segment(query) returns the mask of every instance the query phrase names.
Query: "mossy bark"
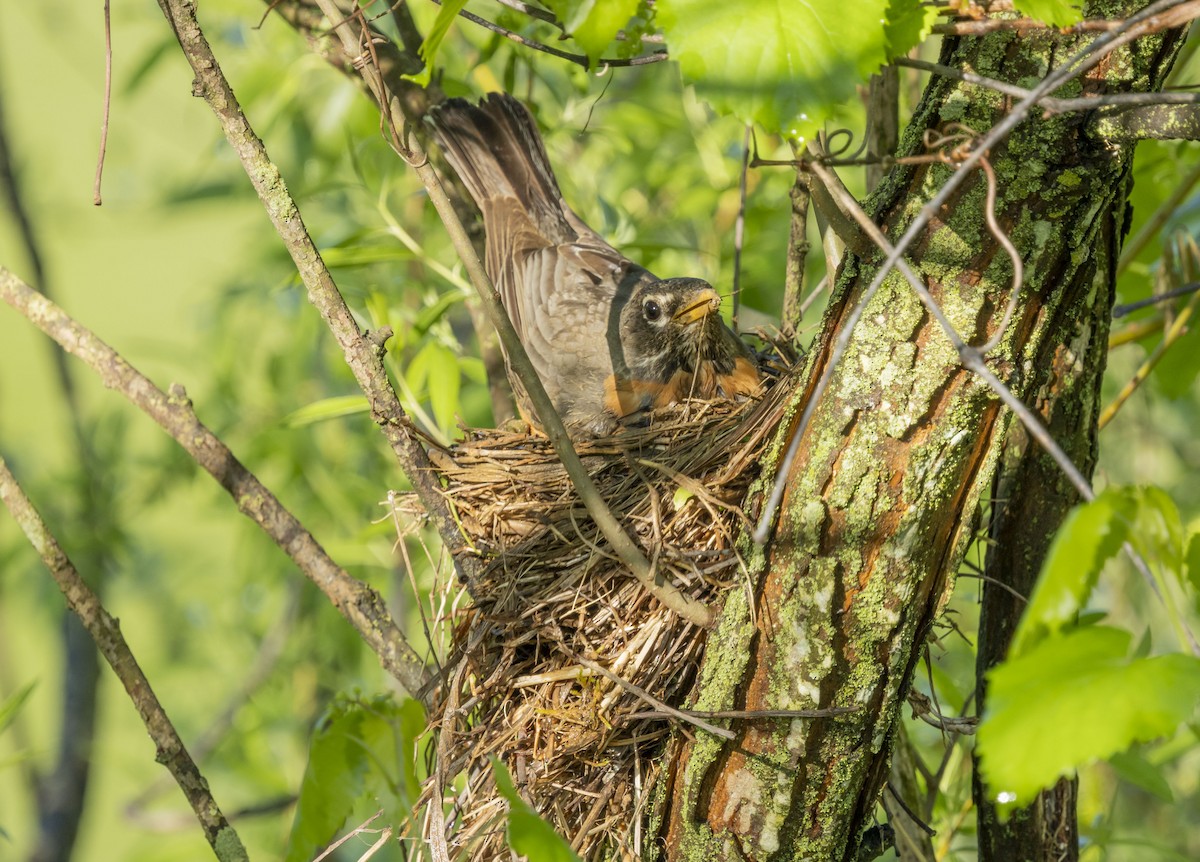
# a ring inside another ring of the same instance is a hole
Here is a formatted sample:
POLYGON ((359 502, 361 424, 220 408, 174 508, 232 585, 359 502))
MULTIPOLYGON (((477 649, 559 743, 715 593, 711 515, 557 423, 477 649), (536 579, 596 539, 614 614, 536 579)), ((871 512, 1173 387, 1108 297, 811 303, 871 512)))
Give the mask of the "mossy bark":
MULTIPOLYGON (((892 274, 868 307, 802 441, 773 539, 765 553, 749 553, 754 589, 732 591, 708 647, 695 706, 701 710, 854 707, 858 711, 832 719, 735 721, 733 743, 706 736, 679 742, 671 755, 659 826, 662 856, 670 860, 853 860, 886 776, 891 737, 925 637, 946 597, 974 529, 981 495, 989 492, 1013 419, 986 386, 959 365, 957 353, 906 283, 892 274)), ((1036 114, 988 156, 1000 183, 995 215, 1026 263, 1017 311, 988 364, 1027 404, 1060 375, 1099 379, 1112 299, 1111 262, 1124 230, 1133 149, 1108 145, 1096 136, 1086 113, 1047 117, 1036 114)), ((933 219, 908 256, 953 324, 969 343, 981 344, 995 333, 1010 294, 1011 264, 984 223, 985 179, 977 172, 933 219)), ((946 42, 942 63, 1030 86, 1084 41, 1046 32, 1021 35, 1006 33, 946 42)), ((942 79, 932 81, 900 145, 901 156, 923 153, 923 132, 959 122, 982 134, 1006 114, 1010 100, 992 91, 942 79)), ((1056 95, 1111 91, 1147 91, 1160 87, 1180 36, 1168 32, 1123 49, 1056 95)), ((889 236, 898 236, 945 181, 951 168, 934 164, 897 168, 871 199, 871 211, 889 236)), ((879 259, 848 259, 796 394, 796 414, 830 357, 832 342, 878 267, 879 259)), ((1055 428, 1060 440, 1092 439, 1092 411, 1070 408, 1079 421, 1055 428)), ((754 512, 763 490, 752 491, 747 510, 754 512)), ((782 449, 792 429, 781 427, 777 446, 782 449)))

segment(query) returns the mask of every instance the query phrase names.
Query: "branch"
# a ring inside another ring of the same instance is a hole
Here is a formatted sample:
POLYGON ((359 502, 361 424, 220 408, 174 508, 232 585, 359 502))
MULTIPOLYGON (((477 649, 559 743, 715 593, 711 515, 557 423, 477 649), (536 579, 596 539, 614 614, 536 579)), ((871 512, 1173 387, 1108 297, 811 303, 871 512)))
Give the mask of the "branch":
POLYGON ((171 435, 234 499, 240 511, 260 526, 330 600, 380 658, 383 667, 415 697, 420 697, 427 678, 424 662, 395 625, 380 595, 339 568, 302 524, 236 458, 224 444, 199 421, 182 387, 174 386, 168 396, 96 336, 4 268, 0 266, 0 297, 72 354, 96 370, 105 386, 119 391, 171 435))
POLYGON ((471 583, 478 570, 478 561, 464 552, 469 551, 443 495, 436 474, 387 377, 381 356, 381 342, 363 335, 307 231, 299 211, 276 166, 271 161, 261 140, 255 135, 196 20, 194 4, 185 0, 159 0, 159 5, 171 25, 184 54, 195 73, 194 92, 202 97, 213 111, 287 249, 312 302, 335 336, 347 363, 371 406, 371 416, 382 429, 400 466, 412 484, 466 582, 471 583))
POLYGON ((1184 106, 1172 106, 1164 104, 1103 109, 1095 120, 1096 134, 1104 140, 1116 144, 1128 144, 1143 140, 1200 140, 1200 105, 1194 103, 1184 106))
MULTIPOLYGON (((369 51, 364 51, 355 63, 379 105, 389 129, 392 146, 413 168, 424 185, 479 296, 482 305, 506 349, 510 366, 524 386, 545 432, 589 514, 617 555, 646 589, 668 608, 696 625, 706 626, 712 621, 712 613, 704 604, 689 597, 659 576, 608 508, 574 449, 565 429, 546 392, 451 202, 424 152, 406 127, 405 119, 395 99, 371 59, 369 51)), ((360 21, 354 19, 340 22, 335 28, 347 53, 358 51, 363 33, 360 21)), ((318 0, 331 20, 336 20, 337 9, 332 0, 318 0)))
MULTIPOLYGON (((458 11, 459 16, 490 31, 521 45, 568 61, 585 69, 612 67, 631 67, 661 62, 669 59, 668 53, 664 50, 632 58, 600 58, 592 61, 585 55, 569 53, 523 36, 465 10, 458 11)), ((432 0, 439 5, 442 5, 442 0, 432 0)), ((528 8, 521 11, 529 12, 528 8)), ((554 22, 561 29, 561 25, 554 22)))
MULTIPOLYGON (((52 535, 0 455, 0 497, 50 571, 72 610, 83 624, 126 690, 157 749, 156 759, 170 771, 192 807, 210 845, 220 860, 247 860, 247 854, 234 828, 229 824, 209 790, 206 782, 193 761, 120 632, 117 621, 104 609, 95 593, 88 587, 52 535)), ((7 274, 0 270, 0 278, 7 274)))

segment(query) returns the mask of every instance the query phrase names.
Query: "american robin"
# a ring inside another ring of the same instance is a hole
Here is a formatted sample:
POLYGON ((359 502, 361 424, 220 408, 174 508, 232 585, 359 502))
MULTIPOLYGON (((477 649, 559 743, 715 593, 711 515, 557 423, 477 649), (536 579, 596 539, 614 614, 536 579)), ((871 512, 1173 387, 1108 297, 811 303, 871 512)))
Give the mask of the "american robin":
MULTIPOLYGON (((697 278, 660 279, 618 252, 569 209, 558 187, 534 119, 519 101, 505 94, 492 94, 476 106, 462 99, 450 99, 431 112, 433 134, 482 213, 486 238, 485 267, 552 401, 572 436, 601 436, 614 430, 618 421, 647 408, 660 407, 688 398, 738 397, 758 391, 760 377, 753 353, 719 318, 720 297, 710 284, 697 278)), ((530 403, 519 381, 510 373, 521 414, 532 422, 530 403)))

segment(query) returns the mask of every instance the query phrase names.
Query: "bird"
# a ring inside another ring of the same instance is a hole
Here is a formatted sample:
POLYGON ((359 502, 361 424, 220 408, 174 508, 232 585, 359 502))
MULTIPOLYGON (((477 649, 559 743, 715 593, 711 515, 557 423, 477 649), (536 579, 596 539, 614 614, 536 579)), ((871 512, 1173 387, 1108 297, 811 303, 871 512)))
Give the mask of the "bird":
MULTIPOLYGON (((429 112, 433 137, 482 214, 485 237, 485 267, 545 389, 571 438, 604 437, 646 411, 688 399, 740 398, 758 393, 761 379, 754 353, 720 318, 720 294, 704 279, 685 277, 661 279, 614 248, 568 206, 560 190, 534 118, 518 98, 494 92, 476 104, 461 98, 448 99, 429 112)), ((525 389, 507 366, 521 416, 534 427, 539 427, 525 389)))

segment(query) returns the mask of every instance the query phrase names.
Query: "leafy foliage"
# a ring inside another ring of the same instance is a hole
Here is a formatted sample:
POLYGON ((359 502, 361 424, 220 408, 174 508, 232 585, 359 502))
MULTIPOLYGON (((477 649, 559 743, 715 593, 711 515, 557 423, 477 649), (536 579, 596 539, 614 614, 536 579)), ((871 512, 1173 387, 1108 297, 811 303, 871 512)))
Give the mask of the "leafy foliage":
POLYGON ((388 824, 403 824, 411 815, 413 803, 419 793, 416 742, 425 727, 423 709, 411 698, 397 704, 389 695, 364 699, 340 694, 331 704, 314 731, 286 858, 287 862, 305 862, 328 844, 362 802, 384 810, 388 824))
MULTIPOLYGON (((1200 658, 1179 652, 1148 657, 1149 637, 1137 651, 1131 651, 1132 634, 1115 627, 1093 625, 1083 611, 1096 588, 1102 568, 1129 543, 1153 570, 1155 588, 1175 621, 1187 611, 1177 600, 1191 574, 1184 571, 1184 539, 1178 513, 1172 501, 1157 488, 1114 488, 1074 510, 1057 535, 1014 639, 1009 659, 990 673, 988 708, 977 739, 983 770, 994 798, 1010 806, 1027 804, 1036 792, 1079 766, 1127 750, 1132 744, 1172 735, 1200 706, 1200 658)), ((1144 762, 1127 755, 1120 762, 1140 783, 1161 794, 1163 779, 1144 762)), ((1188 644, 1181 624, 1175 622, 1185 648, 1188 644)))
POLYGON ((844 118, 843 105, 855 99, 856 87, 888 59, 884 24, 888 8, 886 0, 859 0, 852 15, 836 0, 799 4, 775 0, 736 5, 720 0, 660 0, 657 17, 685 81, 694 84, 701 95, 718 110, 757 123, 769 131, 808 140, 825 124, 844 118))
POLYGON ((505 766, 497 759, 493 759, 493 768, 500 793, 509 805, 507 825, 508 842, 513 851, 533 862, 579 862, 579 858, 561 836, 556 833, 551 825, 537 815, 525 800, 521 798, 505 766))

